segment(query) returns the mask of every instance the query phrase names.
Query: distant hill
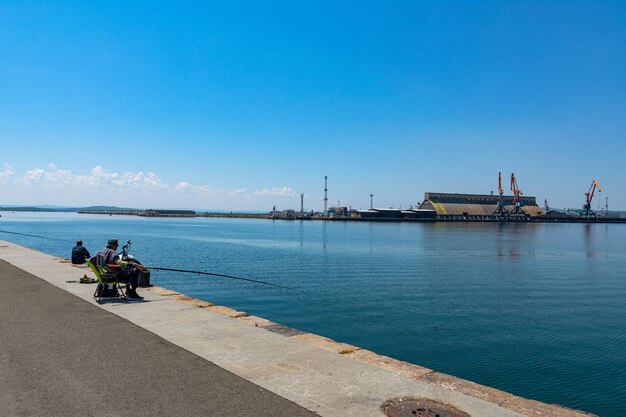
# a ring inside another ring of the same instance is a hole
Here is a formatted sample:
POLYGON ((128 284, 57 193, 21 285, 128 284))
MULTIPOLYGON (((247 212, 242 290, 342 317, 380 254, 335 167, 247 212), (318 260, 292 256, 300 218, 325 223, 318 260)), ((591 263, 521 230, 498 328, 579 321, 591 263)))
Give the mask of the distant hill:
POLYGON ((133 208, 123 208, 115 206, 86 206, 88 207, 84 207, 76 208, 76 211, 83 210, 108 210, 112 211, 117 210, 126 210, 124 211, 133 210, 139 210, 141 209, 133 208))
MULTIPOLYGON (((74 207, 46 205, 28 206, 8 206, 0 206, 0 211, 40 212, 68 212, 91 211, 128 211, 145 210, 145 208, 128 208, 113 206, 108 206, 100 205, 94 206, 74 207)), ((236 214, 266 214, 269 210, 240 210, 218 209, 192 209, 198 213, 220 213, 227 214, 231 213, 236 214)), ((180 208, 180 210, 188 210, 188 208, 180 208)))

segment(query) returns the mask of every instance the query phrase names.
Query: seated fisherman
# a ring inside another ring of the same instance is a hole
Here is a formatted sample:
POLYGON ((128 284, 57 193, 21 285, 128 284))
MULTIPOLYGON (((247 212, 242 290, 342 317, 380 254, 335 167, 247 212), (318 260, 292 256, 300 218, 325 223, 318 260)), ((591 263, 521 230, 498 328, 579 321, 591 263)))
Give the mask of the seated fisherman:
POLYGON ((106 266, 115 272, 118 280, 126 283, 126 295, 129 300, 142 301, 144 297, 139 296, 136 291, 139 280, 139 271, 143 270, 142 266, 133 262, 122 261, 116 251, 118 247, 118 239, 109 239, 106 247, 95 254, 89 259, 93 264, 99 266, 106 266))
POLYGON ((72 249, 72 253, 71 260, 72 264, 85 264, 87 258, 90 258, 90 254, 87 249, 83 245, 82 240, 76 240, 76 246, 72 249))

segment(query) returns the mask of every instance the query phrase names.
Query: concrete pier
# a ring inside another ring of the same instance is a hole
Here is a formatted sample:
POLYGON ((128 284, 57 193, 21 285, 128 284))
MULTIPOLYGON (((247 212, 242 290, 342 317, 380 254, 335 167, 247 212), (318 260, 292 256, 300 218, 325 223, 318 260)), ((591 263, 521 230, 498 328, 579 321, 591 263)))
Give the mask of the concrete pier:
POLYGON ((521 398, 514 395, 380 355, 357 347, 293 329, 222 306, 218 306, 158 287, 140 290, 145 302, 105 302, 98 304, 93 300, 94 284, 79 284, 78 280, 89 270, 69 265, 65 260, 0 240, 0 404, 0 415, 129 415, 293 416, 364 417, 383 417, 385 405, 396 399, 429 399, 452 407, 473 417, 584 417, 585 413, 521 398), (115 398, 101 397, 101 387, 114 387, 115 398), (112 352, 112 346, 120 346, 120 351, 112 352))

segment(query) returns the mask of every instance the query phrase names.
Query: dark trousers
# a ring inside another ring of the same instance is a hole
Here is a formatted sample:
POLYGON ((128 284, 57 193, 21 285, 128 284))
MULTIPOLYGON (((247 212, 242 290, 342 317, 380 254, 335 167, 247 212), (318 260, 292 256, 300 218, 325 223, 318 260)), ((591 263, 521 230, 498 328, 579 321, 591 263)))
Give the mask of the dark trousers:
POLYGON ((123 282, 126 283, 127 291, 130 289, 131 292, 135 291, 138 286, 139 280, 139 271, 133 268, 131 269, 124 269, 119 272, 116 276, 119 282, 123 282))

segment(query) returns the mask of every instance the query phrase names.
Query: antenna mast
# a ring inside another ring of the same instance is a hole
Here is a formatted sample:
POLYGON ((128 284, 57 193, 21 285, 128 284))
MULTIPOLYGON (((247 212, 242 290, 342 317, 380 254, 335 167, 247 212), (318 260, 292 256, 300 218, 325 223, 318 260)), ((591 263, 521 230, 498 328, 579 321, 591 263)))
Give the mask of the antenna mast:
POLYGON ((325 191, 324 203, 324 216, 327 216, 327 204, 328 200, 327 195, 327 176, 325 176, 325 186, 324 193, 325 191))

